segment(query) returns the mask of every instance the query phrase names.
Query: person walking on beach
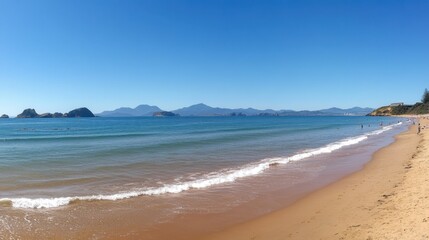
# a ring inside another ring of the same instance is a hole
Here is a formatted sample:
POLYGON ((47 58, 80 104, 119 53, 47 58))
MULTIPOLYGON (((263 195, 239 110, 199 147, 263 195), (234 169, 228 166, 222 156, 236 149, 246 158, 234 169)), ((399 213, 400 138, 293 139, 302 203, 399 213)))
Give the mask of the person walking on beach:
POLYGON ((418 125, 418 129, 417 134, 419 134, 421 130, 421 126, 419 122, 418 125))

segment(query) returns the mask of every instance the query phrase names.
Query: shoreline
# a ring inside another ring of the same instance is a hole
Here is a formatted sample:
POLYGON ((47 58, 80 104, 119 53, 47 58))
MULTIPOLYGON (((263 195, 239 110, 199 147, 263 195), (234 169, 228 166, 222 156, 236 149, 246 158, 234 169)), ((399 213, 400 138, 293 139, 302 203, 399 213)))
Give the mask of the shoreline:
MULTIPOLYGON (((343 163, 330 170, 324 172, 324 176, 329 178, 333 181, 318 181, 311 183, 304 183, 292 189, 292 194, 275 188, 265 192, 267 196, 275 193, 275 199, 267 198, 256 198, 242 205, 225 210, 225 201, 220 205, 224 210, 217 212, 207 212, 202 209, 189 213, 178 214, 171 220, 151 221, 150 215, 170 206, 169 198, 160 198, 142 197, 116 201, 103 201, 77 202, 70 205, 53 209, 45 209, 38 211, 22 211, 18 209, 12 209, 5 211, 10 216, 0 217, 0 221, 11 222, 12 228, 8 230, 12 236, 19 236, 23 239, 33 239, 35 230, 41 238, 60 237, 86 239, 92 238, 115 239, 119 238, 130 239, 137 239, 141 238, 150 239, 203 239, 214 233, 214 239, 229 239, 225 237, 218 237, 219 234, 223 234, 230 229, 249 223, 286 209, 313 194, 349 176, 363 167, 365 163, 359 162, 359 168, 352 171, 350 169, 356 168, 356 162, 339 160, 345 156, 351 156, 371 145, 375 150, 366 153, 356 159, 367 159, 363 162, 368 163, 381 141, 376 140, 365 147, 359 145, 354 147, 353 151, 337 152, 337 160, 330 163, 343 163), (66 228, 60 227, 59 223, 67 223, 66 228), (268 205, 270 210, 263 213, 260 209, 266 209, 268 205), (152 205, 148 213, 146 204, 152 205), (26 219, 34 219, 31 223, 26 219), (338 171, 344 173, 338 175, 338 171), (353 162, 353 166, 349 164, 353 162)), ((261 183, 261 179, 267 180, 267 176, 262 176, 258 178, 245 180, 253 188, 261 183)), ((272 168, 270 176, 275 178, 276 174, 284 180, 285 169, 272 168)), ((175 203, 191 205, 192 199, 176 197, 175 203)), ((211 194, 219 199, 234 199, 233 194, 226 196, 217 195, 216 190, 211 189, 211 194)), ((313 168, 318 169, 319 165, 315 162, 308 161, 305 165, 305 169, 309 170, 313 168)), ((200 192, 196 195, 192 194, 192 198, 201 198, 206 193, 200 192)), ((262 235, 261 239, 275 239, 276 235, 270 236, 262 235)), ((398 136, 396 132, 389 136, 390 142, 394 141, 393 136, 398 136)), ((286 238, 279 233, 281 239, 286 238)), ((238 239, 234 235, 231 239, 238 239)), ((284 187, 284 183, 279 183, 284 187)), ((241 239, 250 239, 245 237, 241 239)), ((251 191, 250 187, 247 191, 251 191)))
MULTIPOLYGON (((404 181, 406 175, 411 168, 410 161, 420 153, 417 149, 423 147, 422 138, 427 137, 428 133, 416 135, 417 125, 412 125, 408 130, 395 136, 395 142, 375 152, 369 162, 365 164, 364 168, 309 194, 286 208, 276 211, 255 219, 231 227, 205 237, 204 239, 306 239, 368 239, 384 237, 385 231, 377 231, 381 226, 390 225, 390 220, 386 223, 380 215, 380 211, 385 211, 386 203, 390 203, 396 195, 404 181), (379 226, 374 230, 373 226, 379 226)), ((424 125, 429 123, 423 117, 419 119, 424 125)), ((393 218, 398 214, 393 210, 389 212, 393 218)), ((426 219, 429 223, 429 212, 426 219)))

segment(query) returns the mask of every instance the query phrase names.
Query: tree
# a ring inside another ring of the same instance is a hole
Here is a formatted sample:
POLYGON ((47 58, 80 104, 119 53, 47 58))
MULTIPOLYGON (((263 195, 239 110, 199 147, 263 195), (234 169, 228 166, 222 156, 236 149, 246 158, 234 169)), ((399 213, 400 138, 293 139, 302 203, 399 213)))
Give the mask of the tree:
POLYGON ((427 88, 426 88, 422 97, 422 103, 429 103, 429 92, 427 88))

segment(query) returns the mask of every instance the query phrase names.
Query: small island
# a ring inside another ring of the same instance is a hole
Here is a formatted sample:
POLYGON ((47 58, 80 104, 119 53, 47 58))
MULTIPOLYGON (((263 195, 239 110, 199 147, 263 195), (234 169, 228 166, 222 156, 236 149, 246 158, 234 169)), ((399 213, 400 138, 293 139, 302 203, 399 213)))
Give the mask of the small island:
POLYGON ((25 109, 21 114, 17 115, 16 119, 17 118, 38 118, 40 115, 34 110, 36 109, 32 109, 28 108, 30 109, 25 109))
POLYGON ((95 117, 95 116, 88 108, 84 107, 82 108, 78 108, 71 111, 67 113, 61 114, 63 113, 55 112, 54 114, 48 113, 38 114, 34 109, 28 108, 30 109, 25 109, 22 113, 17 116, 16 118, 70 118, 91 117, 95 117))
POLYGON ((84 107, 85 108, 81 108, 75 109, 71 111, 66 114, 63 115, 65 115, 64 117, 72 118, 81 117, 95 117, 95 116, 89 109, 84 107))
POLYGON ((234 112, 229 115, 234 117, 237 116, 242 117, 247 116, 247 114, 240 112, 236 113, 238 112, 234 112))
POLYGON ((155 117, 172 117, 179 116, 179 115, 172 112, 166 111, 161 111, 159 112, 154 112, 153 115, 155 117))
POLYGON ((0 116, 0 118, 9 118, 9 116, 5 114, 4 114, 0 116))

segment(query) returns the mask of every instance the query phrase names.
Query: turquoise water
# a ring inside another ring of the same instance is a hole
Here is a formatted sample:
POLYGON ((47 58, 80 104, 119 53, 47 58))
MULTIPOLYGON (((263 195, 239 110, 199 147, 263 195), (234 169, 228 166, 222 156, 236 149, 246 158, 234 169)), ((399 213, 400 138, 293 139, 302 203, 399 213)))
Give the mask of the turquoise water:
POLYGON ((397 124, 401 119, 377 117, 182 117, 162 118, 143 117, 137 118, 39 119, 0 119, 0 201, 12 203, 13 207, 24 208, 48 208, 66 205, 75 200, 114 200, 145 195, 157 196, 183 192, 193 189, 207 189, 215 185, 231 184, 240 179, 251 178, 263 173, 272 166, 283 165, 321 155, 326 155, 343 148, 360 144, 385 134, 391 135, 404 130, 408 124, 397 124))

